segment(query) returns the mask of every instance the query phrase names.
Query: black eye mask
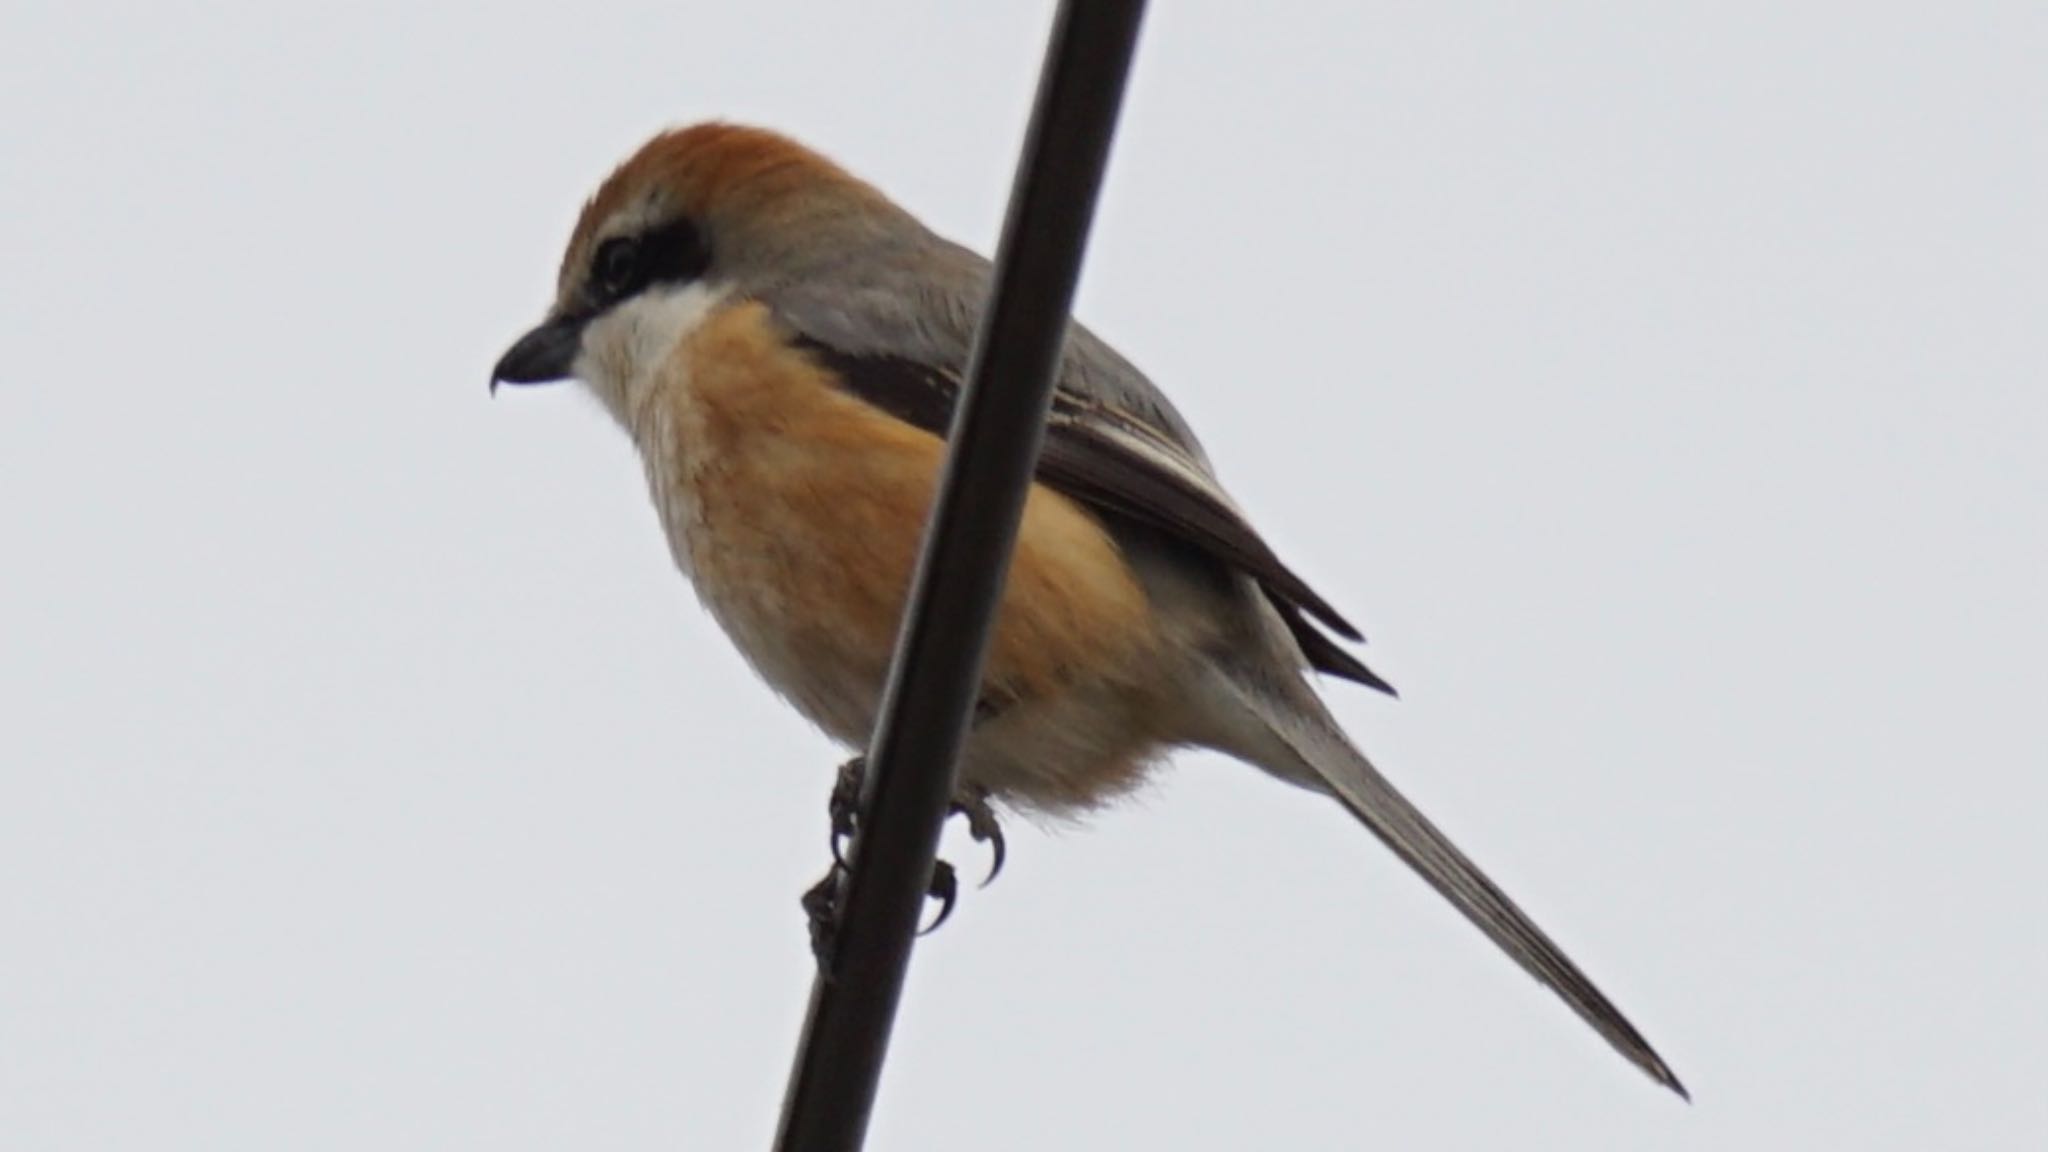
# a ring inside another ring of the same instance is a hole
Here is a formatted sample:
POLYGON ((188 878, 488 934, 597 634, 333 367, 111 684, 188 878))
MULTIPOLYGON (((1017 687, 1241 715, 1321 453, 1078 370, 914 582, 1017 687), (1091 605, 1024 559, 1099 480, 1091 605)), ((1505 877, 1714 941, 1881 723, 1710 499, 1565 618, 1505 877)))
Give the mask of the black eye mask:
POLYGON ((711 257, 710 249, 696 225, 684 217, 635 235, 614 237, 601 244, 593 255, 586 283, 586 295, 598 311, 607 308, 656 284, 683 284, 699 279, 708 268, 711 257))

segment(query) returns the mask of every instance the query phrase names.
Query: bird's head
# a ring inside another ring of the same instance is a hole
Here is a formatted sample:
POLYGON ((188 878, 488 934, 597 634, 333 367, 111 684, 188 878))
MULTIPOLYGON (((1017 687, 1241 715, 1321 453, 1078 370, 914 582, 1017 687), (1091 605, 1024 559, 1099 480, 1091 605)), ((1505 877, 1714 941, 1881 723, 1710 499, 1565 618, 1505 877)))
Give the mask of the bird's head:
POLYGON ((626 394, 719 304, 837 269, 916 230, 915 223, 878 191, 814 151, 770 131, 722 123, 706 123, 658 134, 615 170, 585 205, 562 260, 554 303, 543 322, 516 342, 493 368, 491 386, 580 379, 616 407, 626 394))

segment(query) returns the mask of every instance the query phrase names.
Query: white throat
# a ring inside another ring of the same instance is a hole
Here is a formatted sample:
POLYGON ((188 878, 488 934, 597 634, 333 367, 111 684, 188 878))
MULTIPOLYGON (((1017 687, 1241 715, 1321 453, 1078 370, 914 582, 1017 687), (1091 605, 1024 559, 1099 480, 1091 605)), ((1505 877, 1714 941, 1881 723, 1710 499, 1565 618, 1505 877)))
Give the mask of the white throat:
POLYGON ((679 345, 702 326, 729 291, 726 286, 694 282, 676 287, 654 286, 615 306, 585 326, 572 373, 590 388, 628 433, 636 436, 639 417, 679 345))

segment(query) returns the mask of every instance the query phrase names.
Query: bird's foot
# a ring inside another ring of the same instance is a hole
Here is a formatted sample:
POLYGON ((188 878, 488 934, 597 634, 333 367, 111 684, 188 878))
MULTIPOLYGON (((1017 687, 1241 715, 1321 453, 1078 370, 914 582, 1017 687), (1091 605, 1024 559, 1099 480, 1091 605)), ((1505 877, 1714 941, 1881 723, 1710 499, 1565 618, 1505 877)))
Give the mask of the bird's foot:
POLYGON ((976 786, 968 788, 965 800, 955 797, 948 815, 960 815, 966 818, 969 834, 975 842, 990 844, 992 860, 988 873, 979 886, 986 888, 1001 872, 1006 856, 1006 842, 1001 826, 992 808, 987 789, 976 786))
POLYGON ((830 973, 829 961, 841 921, 847 872, 844 867, 835 863, 821 880, 802 895, 801 904, 807 917, 809 936, 814 958, 822 972, 830 973))
POLYGON ((865 756, 855 756, 841 765, 837 771, 835 783, 828 802, 831 854, 838 869, 843 870, 847 867, 844 845, 857 832, 862 787, 865 771, 865 756))
MULTIPOLYGON (((828 804, 831 855, 840 869, 847 868, 846 844, 857 832, 865 762, 864 756, 855 756, 839 766, 828 804)), ((971 839, 991 846, 992 858, 990 868, 980 886, 985 887, 1000 874, 1006 859, 1006 841, 1000 824, 993 810, 987 789, 971 785, 952 801, 948 815, 965 816, 971 839)))
MULTIPOLYGON (((826 966, 841 922, 846 885, 850 872, 845 847, 858 831, 865 758, 857 755, 840 766, 828 804, 832 865, 823 879, 804 894, 801 901, 807 917, 813 953, 822 968, 826 966)), ((949 815, 965 816, 969 833, 976 842, 990 844, 993 860, 982 886, 988 886, 1002 870, 1006 856, 1005 836, 992 808, 987 790, 977 786, 965 790, 951 805, 949 815)), ((957 872, 948 861, 936 859, 926 894, 941 903, 936 917, 919 935, 931 933, 948 919, 958 898, 957 872)))
MULTIPOLYGON (((815 960, 823 972, 831 973, 830 959, 842 922, 846 889, 850 874, 845 866, 835 863, 818 883, 804 893, 800 901, 808 921, 810 942, 815 960)), ((950 916, 957 899, 958 885, 955 870, 945 860, 936 860, 928 885, 927 896, 940 902, 940 908, 932 923, 919 931, 920 937, 936 930, 950 916)))

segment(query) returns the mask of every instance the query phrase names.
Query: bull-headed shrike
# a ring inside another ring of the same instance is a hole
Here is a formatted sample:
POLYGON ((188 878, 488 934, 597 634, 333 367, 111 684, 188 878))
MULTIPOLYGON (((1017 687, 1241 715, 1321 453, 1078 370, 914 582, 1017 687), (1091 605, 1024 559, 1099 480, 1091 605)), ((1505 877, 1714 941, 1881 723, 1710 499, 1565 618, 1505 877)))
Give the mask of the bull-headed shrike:
MULTIPOLYGON (((674 561, 752 667, 802 714, 851 749, 869 741, 978 316, 991 280, 986 260, 932 233, 880 191, 802 145, 764 130, 712 122, 658 135, 612 173, 585 206, 563 257, 553 309, 494 368, 492 385, 581 380, 638 446, 674 561)), ((987 803, 1054 815, 1079 813, 1140 786, 1170 748, 1209 747, 1337 801, 1522 966, 1647 1074, 1683 1095, 1672 1070, 1577 966, 1351 744, 1304 676, 1313 671, 1392 691, 1341 644, 1359 633, 1276 555, 1220 486, 1196 437, 1163 393, 1108 345, 1076 322, 1066 340, 1051 417, 996 619, 977 716, 959 764, 959 804, 986 823, 987 803)))

